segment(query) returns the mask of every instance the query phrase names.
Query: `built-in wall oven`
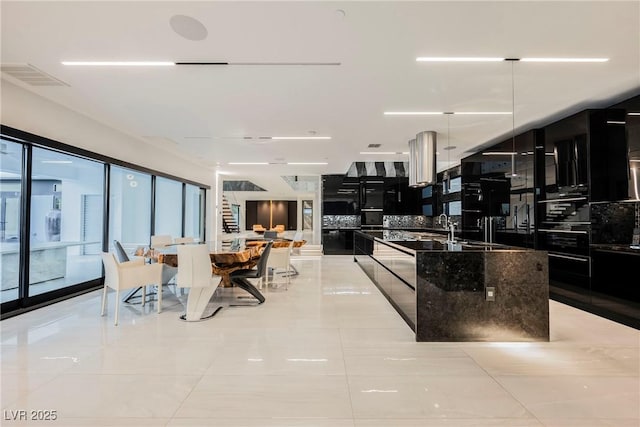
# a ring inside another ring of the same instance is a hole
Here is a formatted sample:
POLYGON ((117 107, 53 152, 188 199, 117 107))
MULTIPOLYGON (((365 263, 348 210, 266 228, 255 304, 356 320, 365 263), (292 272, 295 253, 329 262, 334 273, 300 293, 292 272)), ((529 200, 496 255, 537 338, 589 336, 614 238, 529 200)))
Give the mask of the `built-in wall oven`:
POLYGON ((361 228, 364 230, 379 229, 383 228, 383 208, 365 208, 361 210, 361 228))
POLYGON ((543 215, 538 228, 538 244, 540 249, 548 251, 550 281, 555 293, 562 293, 571 298, 588 302, 591 283, 591 261, 589 248, 591 225, 589 217, 589 204, 586 195, 576 194, 572 195, 539 201, 540 211, 543 215))

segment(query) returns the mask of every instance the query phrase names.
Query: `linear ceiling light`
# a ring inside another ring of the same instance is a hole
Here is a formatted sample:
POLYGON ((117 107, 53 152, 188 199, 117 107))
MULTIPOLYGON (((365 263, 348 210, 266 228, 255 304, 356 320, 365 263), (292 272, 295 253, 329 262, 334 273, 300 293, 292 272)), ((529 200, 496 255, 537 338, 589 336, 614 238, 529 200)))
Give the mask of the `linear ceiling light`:
POLYGON ((230 162, 227 164, 232 165, 267 165, 270 163, 266 162, 230 162))
POLYGON ((325 162, 288 162, 287 165, 326 165, 329 163, 325 162))
POLYGON ((442 115, 446 113, 442 112, 423 112, 419 111, 415 112, 401 112, 403 111, 398 112, 392 111, 388 111, 390 112, 384 112, 384 115, 442 115))
POLYGON ((365 155, 398 155, 409 154, 409 152, 361 152, 358 154, 365 155))
POLYGON ((41 163, 46 164, 70 164, 73 162, 70 160, 42 160, 41 163))
POLYGON ((177 65, 173 62, 167 61, 62 61, 62 65, 73 66, 172 66, 177 65))
POLYGON ((274 140, 328 140, 333 139, 329 136, 271 136, 273 137, 269 137, 269 139, 274 140))
POLYGON ((476 112, 469 111, 463 112, 423 112, 419 111, 413 112, 396 112, 390 111, 392 112, 384 112, 384 115, 512 115, 512 112, 504 112, 500 111, 490 112, 492 111, 476 112))
POLYGON ((568 57, 564 58, 560 57, 556 58, 552 57, 536 57, 514 58, 492 57, 420 57, 416 58, 416 62, 494 62, 511 61, 534 62, 607 62, 610 58, 570 58, 568 57))
POLYGON ((502 57, 417 57, 416 60, 418 62, 500 62, 506 59, 502 57))
POLYGON ((449 114, 456 115, 512 115, 512 112, 506 111, 496 111, 494 112, 488 111, 484 112, 453 112, 449 114))
POLYGON ((581 62, 607 62, 610 58, 554 58, 550 57, 544 58, 545 57, 536 58, 533 57, 529 58, 522 58, 518 61, 525 62, 574 62, 572 63, 581 62))
POLYGON ((515 152, 496 152, 493 151, 489 152, 483 152, 482 155, 499 155, 512 156, 518 154, 515 152))

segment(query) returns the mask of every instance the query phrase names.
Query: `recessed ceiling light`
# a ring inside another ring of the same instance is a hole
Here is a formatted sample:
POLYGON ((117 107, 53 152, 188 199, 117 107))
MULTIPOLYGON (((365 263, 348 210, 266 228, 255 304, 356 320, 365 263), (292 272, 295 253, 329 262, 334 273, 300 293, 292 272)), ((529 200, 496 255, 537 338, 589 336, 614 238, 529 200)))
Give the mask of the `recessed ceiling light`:
POLYGON ((500 62, 506 59, 502 57, 417 57, 416 60, 418 62, 500 62))
POLYGON ((530 58, 522 58, 518 61, 525 62, 607 62, 610 58, 562 58, 542 57, 536 58, 532 57, 530 58))
POLYGON ((73 66, 173 66, 176 64, 174 62, 166 61, 62 61, 62 65, 73 66))

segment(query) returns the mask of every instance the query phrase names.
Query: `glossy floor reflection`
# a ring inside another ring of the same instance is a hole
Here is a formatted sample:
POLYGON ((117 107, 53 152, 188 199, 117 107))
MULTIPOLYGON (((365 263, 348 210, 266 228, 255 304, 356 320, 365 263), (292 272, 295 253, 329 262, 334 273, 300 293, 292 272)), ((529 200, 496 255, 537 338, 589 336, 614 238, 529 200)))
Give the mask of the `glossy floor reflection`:
MULTIPOLYGON (((288 290, 273 288, 264 291, 267 301, 259 306, 227 306, 210 320, 199 322, 179 321, 187 296, 165 291, 162 314, 155 313, 155 301, 145 306, 121 304, 120 326, 113 326, 113 310, 100 318, 100 292, 95 292, 0 322, 1 332, 2 425, 125 426, 400 426, 640 426, 640 332, 555 302, 551 302, 551 343, 416 343, 409 328, 348 255, 294 259, 294 265, 300 274, 292 278, 288 290), (31 420, 31 410, 56 411, 56 421, 31 420), (24 409, 28 421, 14 420, 24 409)), ((226 301, 236 300, 243 292, 225 289, 226 301)))

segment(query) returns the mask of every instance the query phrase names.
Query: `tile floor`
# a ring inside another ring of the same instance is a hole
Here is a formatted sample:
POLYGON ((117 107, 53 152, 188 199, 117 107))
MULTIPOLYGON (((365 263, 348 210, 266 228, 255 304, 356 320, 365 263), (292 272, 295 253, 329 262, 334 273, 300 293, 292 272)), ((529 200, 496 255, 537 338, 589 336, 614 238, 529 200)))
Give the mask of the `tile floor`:
POLYGON ((121 306, 120 325, 113 326, 113 298, 106 317, 100 317, 100 292, 95 292, 0 322, 1 336, 2 426, 36 425, 91 426, 306 426, 356 427, 369 426, 401 427, 416 426, 595 426, 638 427, 640 423, 640 331, 615 323, 551 301, 551 343, 416 343, 409 328, 348 255, 294 259, 300 275, 292 279, 289 289, 264 290, 267 300, 262 306, 228 306, 210 320, 190 323, 178 320, 185 297, 165 292, 162 314, 155 313, 155 304, 121 306), (30 419, 33 411, 56 411, 57 421, 13 421, 22 409, 30 419))

